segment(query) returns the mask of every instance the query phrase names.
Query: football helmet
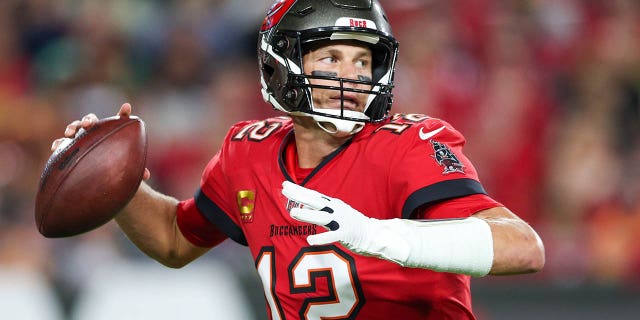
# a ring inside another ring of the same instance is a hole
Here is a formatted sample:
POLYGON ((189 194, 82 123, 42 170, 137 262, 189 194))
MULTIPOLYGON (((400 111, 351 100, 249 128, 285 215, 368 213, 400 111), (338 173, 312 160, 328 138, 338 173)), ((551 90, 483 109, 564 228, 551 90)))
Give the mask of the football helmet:
POLYGON ((292 115, 310 116, 324 130, 336 136, 348 136, 361 130, 366 122, 378 122, 388 117, 392 102, 393 80, 398 49, 398 42, 392 35, 388 19, 377 0, 279 0, 269 9, 259 32, 258 55, 262 97, 276 109, 292 115), (329 40, 354 40, 366 44, 372 51, 372 79, 350 79, 329 75, 312 75, 304 70, 302 60, 306 48, 314 42, 329 40), (340 91, 341 109, 322 109, 314 107, 311 91, 315 88, 328 89, 340 91), (344 109, 344 92, 352 92, 368 94, 364 112, 344 109), (333 86, 311 84, 310 79, 332 80, 333 86), (355 85, 364 85, 369 89, 355 89, 355 85))

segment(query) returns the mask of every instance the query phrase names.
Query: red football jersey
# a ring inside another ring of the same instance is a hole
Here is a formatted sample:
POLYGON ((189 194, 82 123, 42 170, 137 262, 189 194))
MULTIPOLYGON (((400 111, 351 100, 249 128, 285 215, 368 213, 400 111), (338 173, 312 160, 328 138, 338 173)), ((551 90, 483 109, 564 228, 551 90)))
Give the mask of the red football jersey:
MULTIPOLYGON (((405 267, 382 259, 355 254, 340 245, 311 246, 305 241, 308 235, 323 232, 325 228, 293 220, 287 210, 296 205, 281 194, 283 180, 295 181, 293 172, 288 172, 285 157, 287 144, 294 139, 292 121, 285 116, 259 121, 240 122, 231 128, 221 149, 208 165, 203 175, 202 184, 195 197, 196 206, 206 219, 235 241, 249 247, 264 287, 270 316, 276 319, 475 319, 471 311, 469 276, 405 267)), ((468 217, 476 211, 500 205, 485 195, 474 168, 462 152, 464 137, 446 122, 419 114, 396 115, 381 123, 368 125, 348 142, 330 155, 299 184, 329 196, 341 199, 364 214, 379 219, 404 218, 437 218, 468 217), (464 199, 463 206, 450 199, 464 199)))

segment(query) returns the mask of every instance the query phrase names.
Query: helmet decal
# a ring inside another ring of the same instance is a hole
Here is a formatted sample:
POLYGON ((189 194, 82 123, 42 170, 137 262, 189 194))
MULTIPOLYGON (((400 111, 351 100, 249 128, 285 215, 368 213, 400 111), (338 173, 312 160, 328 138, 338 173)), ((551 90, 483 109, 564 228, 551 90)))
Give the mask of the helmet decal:
POLYGON ((367 19, 360 18, 346 17, 341 17, 336 20, 335 26, 359 27, 363 28, 376 29, 377 29, 375 22, 371 20, 367 19))
POLYGON ((279 23, 282 18, 289 8, 294 4, 296 0, 277 0, 271 7, 267 12, 264 20, 261 27, 261 31, 265 31, 270 29, 279 23))

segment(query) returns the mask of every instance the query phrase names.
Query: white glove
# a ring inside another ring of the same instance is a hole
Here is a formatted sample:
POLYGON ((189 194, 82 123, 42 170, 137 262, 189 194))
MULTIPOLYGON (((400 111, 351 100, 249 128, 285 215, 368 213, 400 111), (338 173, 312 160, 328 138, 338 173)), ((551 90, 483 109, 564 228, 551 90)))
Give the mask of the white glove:
POLYGON ((358 254, 379 257, 399 264, 403 266, 429 269, 444 272, 451 272, 483 277, 491 270, 493 259, 493 242, 491 228, 485 221, 475 218, 423 221, 400 219, 381 220, 365 216, 341 200, 327 196, 284 180, 282 193, 290 200, 300 203, 304 207, 291 209, 290 216, 297 220, 322 226, 330 231, 308 236, 306 241, 311 245, 320 245, 338 242, 350 250, 358 254))
POLYGON ((353 252, 363 255, 370 255, 379 257, 399 263, 406 260, 410 249, 405 239, 389 229, 397 219, 389 220, 383 220, 367 217, 341 200, 326 196, 318 192, 284 180, 282 193, 289 199, 302 204, 303 208, 293 208, 290 212, 291 217, 297 220, 322 226, 330 231, 308 236, 306 241, 311 245, 320 245, 338 242, 353 252))

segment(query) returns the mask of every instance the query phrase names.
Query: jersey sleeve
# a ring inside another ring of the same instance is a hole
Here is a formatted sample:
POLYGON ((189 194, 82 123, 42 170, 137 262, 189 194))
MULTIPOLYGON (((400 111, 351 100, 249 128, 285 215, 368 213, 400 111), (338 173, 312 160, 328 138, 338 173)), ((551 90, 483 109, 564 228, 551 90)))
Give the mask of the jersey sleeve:
POLYGON ((177 224, 180 231, 186 239, 193 244, 200 247, 210 248, 216 246, 228 237, 217 228, 217 227, 207 220, 197 208, 194 199, 190 199, 188 200, 182 201, 178 204, 177 215, 177 224))
POLYGON ((227 236, 240 244, 247 245, 246 238, 240 226, 239 216, 233 215, 234 204, 229 199, 235 199, 229 187, 233 174, 229 166, 230 162, 226 159, 232 151, 233 145, 231 142, 232 137, 243 127, 250 122, 241 122, 231 127, 224 140, 222 147, 207 165, 202 176, 200 188, 196 192, 194 196, 195 203, 198 209, 208 221, 214 225, 227 236))
POLYGON ((469 217, 474 214, 483 210, 489 209, 503 205, 485 194, 474 194, 466 196, 450 199, 439 202, 426 205, 417 209, 415 213, 415 218, 422 219, 440 219, 463 218, 469 217))
MULTIPOLYGON (((463 153, 464 137, 448 123, 438 119, 430 118, 413 125, 398 142, 398 151, 394 158, 395 162, 391 176, 391 185, 399 187, 397 195, 406 199, 395 199, 404 205, 401 209, 403 218, 414 218, 418 208, 422 209, 449 200, 478 194, 482 195, 487 194, 479 180, 476 170, 470 161, 463 153)), ((467 214, 460 210, 455 217, 463 217, 467 214)), ((435 213, 429 215, 439 216, 435 213)))

